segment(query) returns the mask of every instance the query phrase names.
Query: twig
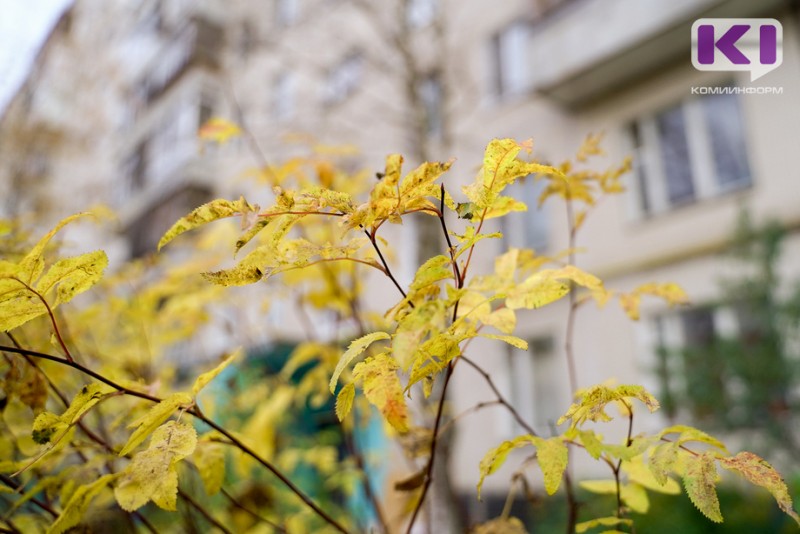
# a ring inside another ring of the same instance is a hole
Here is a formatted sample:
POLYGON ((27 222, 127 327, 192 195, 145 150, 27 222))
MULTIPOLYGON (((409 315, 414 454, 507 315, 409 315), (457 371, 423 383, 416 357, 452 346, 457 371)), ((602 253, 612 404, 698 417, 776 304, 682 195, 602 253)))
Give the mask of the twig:
POLYGON ((363 484, 365 494, 372 506, 379 524, 383 532, 387 534, 390 532, 382 507, 371 485, 363 456, 357 446, 353 434, 341 423, 341 428, 344 440, 345 446, 350 454, 354 459, 356 463, 356 467, 362 472, 364 477, 363 484))
POLYGON ((453 373, 454 365, 452 359, 448 364, 438 408, 433 430, 431 443, 429 460, 427 464, 424 484, 418 501, 413 513, 406 534, 410 534, 432 482, 432 476, 438 440, 439 431, 448 384, 453 373))
POLYGON ((538 435, 530 424, 527 423, 520 415, 513 405, 507 401, 503 395, 499 391, 491 377, 485 370, 471 359, 462 354, 459 358, 462 360, 478 372, 482 376, 494 393, 499 403, 505 407, 511 414, 521 427, 522 427, 530 434, 534 436, 538 435))
POLYGON ((73 361, 73 358, 62 337, 52 309, 42 294, 20 279, 12 276, 8 278, 18 282, 35 295, 42 303, 45 307, 48 314, 57 339, 65 354, 65 356, 69 361, 73 361))
MULTIPOLYGON (((385 270, 385 274, 387 275, 404 298, 407 298, 407 295, 393 275, 376 241, 375 231, 371 232, 365 229, 364 230, 365 234, 367 235, 383 266, 385 270)), ((410 301, 409 304, 413 309, 414 305, 410 301)))
MULTIPOLYGON (((195 406, 185 411, 198 418, 223 435, 237 448, 255 460, 267 469, 283 482, 290 490, 318 515, 328 523, 339 531, 344 533, 348 531, 317 505, 285 475, 267 460, 263 458, 228 431, 204 415, 197 406, 195 406)), ((86 375, 96 379, 127 395, 145 399, 158 404, 162 399, 145 393, 130 389, 120 385, 98 373, 73 361, 40 352, 4 346, 0 346, 0 351, 35 357, 55 362, 75 369, 86 375)))
POLYGON ((179 488, 178 491, 178 495, 205 518, 210 523, 226 534, 231 534, 233 533, 217 520, 201 505, 188 494, 179 488))
POLYGON ((232 496, 228 491, 221 487, 221 493, 236 507, 247 513, 258 520, 267 524, 280 533, 287 533, 286 529, 274 522, 249 509, 232 496))

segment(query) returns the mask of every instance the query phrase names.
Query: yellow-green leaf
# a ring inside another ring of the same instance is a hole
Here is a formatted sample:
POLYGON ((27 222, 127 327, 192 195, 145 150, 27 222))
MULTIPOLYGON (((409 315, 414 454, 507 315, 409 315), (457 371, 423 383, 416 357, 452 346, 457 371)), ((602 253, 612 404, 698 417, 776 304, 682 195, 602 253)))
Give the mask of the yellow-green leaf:
POLYGON ((510 335, 486 334, 481 334, 481 337, 502 341, 514 347, 524 351, 528 350, 528 342, 516 336, 510 335))
POLYGON ((230 217, 237 214, 246 214, 253 211, 253 207, 242 197, 236 201, 232 201, 224 199, 217 199, 209 202, 195 209, 188 215, 181 218, 163 235, 158 244, 158 251, 180 234, 208 223, 220 219, 230 217))
POLYGON ((384 353, 370 358, 356 365, 353 372, 354 380, 363 380, 363 389, 366 399, 379 410, 390 425, 399 433, 406 433, 409 429, 409 416, 403 393, 403 389, 397 373, 398 365, 393 359, 384 353))
POLYGON ((136 428, 119 454, 120 456, 124 456, 130 452, 143 441, 163 423, 182 405, 188 405, 192 403, 192 397, 186 393, 181 392, 171 395, 154 406, 144 415, 129 425, 128 428, 136 428))
POLYGON ((661 443, 651 452, 648 461, 648 466, 656 481, 663 486, 670 480, 668 473, 672 470, 678 459, 678 443, 661 443))
POLYGON ((723 521, 718 498, 715 487, 718 477, 715 465, 715 459, 713 454, 708 452, 695 456, 687 455, 684 460, 685 468, 683 479, 686 492, 693 504, 707 517, 711 520, 718 523, 723 521))
POLYGON ((482 322, 487 325, 493 327, 506 334, 510 334, 515 330, 516 324, 516 315, 514 311, 505 307, 497 310, 483 317, 482 322))
POLYGON ((55 235, 59 231, 68 224, 79 218, 90 214, 85 212, 72 215, 61 220, 58 224, 39 240, 32 250, 27 253, 20 263, 22 278, 27 284, 31 285, 33 281, 39 278, 44 269, 44 260, 42 256, 45 248, 49 242, 55 235))
POLYGON ((225 476, 225 456, 222 443, 210 441, 201 442, 192 455, 192 461, 197 468, 199 474, 207 495, 215 495, 221 489, 225 476))
POLYGON ((192 395, 196 396, 207 384, 217 376, 235 359, 241 355, 243 351, 239 348, 226 357, 222 362, 213 369, 202 374, 196 379, 192 389, 192 395))
POLYGON ((68 302, 75 296, 87 290, 99 281, 108 263, 108 259, 104 251, 99 250, 74 257, 62 259, 53 264, 37 283, 36 290, 45 297, 55 286, 57 295, 52 307, 68 302))
POLYGON ((792 499, 786 484, 780 475, 770 464, 754 453, 743 451, 732 457, 718 459, 722 468, 738 473, 750 482, 766 489, 773 495, 781 510, 790 516, 800 525, 800 517, 793 508, 792 499))
POLYGON ((538 463, 543 473, 545 489, 548 494, 552 495, 557 491, 568 463, 568 449, 560 437, 553 437, 548 439, 536 438, 532 440, 537 448, 537 453, 538 463))
POLYGON ((629 526, 633 525, 632 519, 612 517, 604 517, 582 522, 575 525, 575 530, 576 534, 582 534, 595 527, 602 526, 606 526, 606 527, 622 525, 629 526))
POLYGON ((373 343, 380 340, 388 339, 392 336, 385 332, 373 332, 351 342, 347 350, 342 356, 338 362, 330 381, 329 386, 331 393, 334 393, 339 377, 346 367, 356 358, 360 355, 373 343))
POLYGON ((106 395, 114 391, 110 386, 95 383, 83 387, 70 404, 66 411, 60 416, 47 412, 41 412, 34 421, 32 432, 33 440, 37 443, 42 444, 56 442, 61 438, 63 434, 106 395))
POLYGON ((88 484, 79 486, 74 492, 61 513, 48 529, 46 534, 60 534, 79 524, 85 517, 89 506, 92 500, 118 476, 118 474, 107 474, 88 484))
POLYGON ((346 385, 342 388, 337 396, 335 410, 338 420, 341 421, 348 415, 352 408, 355 395, 355 385, 352 383, 346 385))
POLYGON ((476 526, 470 531, 470 534, 527 534, 527 531, 522 521, 515 517, 499 517, 476 526))
POLYGON ((553 278, 548 271, 541 271, 532 275, 509 291, 506 301, 506 306, 513 310, 521 308, 532 309, 540 308, 557 300, 565 296, 570 290, 569 284, 557 279, 553 278))
POLYGON ((151 500, 162 509, 170 511, 176 510, 176 499, 178 488, 178 480, 176 464, 181 460, 194 452, 197 444, 196 430, 187 423, 169 421, 154 431, 148 449, 137 454, 123 472, 119 485, 115 489, 115 497, 121 508, 127 511, 136 510, 151 500))
POLYGON ((436 282, 453 277, 453 272, 450 262, 450 258, 443 255, 437 255, 426 261, 418 270, 410 287, 411 291, 416 291, 436 282))
POLYGON ((677 445, 682 445, 688 442, 699 442, 711 445, 721 450, 727 454, 728 450, 722 442, 710 435, 700 430, 690 426, 684 425, 674 425, 660 431, 657 437, 661 438, 667 435, 675 433, 679 434, 678 438, 674 440, 677 445))
POLYGON ((559 419, 557 424, 561 424, 568 419, 572 419, 572 427, 578 426, 588 420, 595 421, 610 421, 611 417, 605 412, 605 408, 608 403, 634 397, 644 403, 651 413, 659 408, 659 402, 641 386, 635 385, 623 385, 613 388, 602 385, 596 385, 585 390, 581 396, 580 401, 571 405, 566 414, 559 419))
POLYGON ((497 447, 488 451, 479 464, 480 478, 477 487, 478 500, 480 500, 482 484, 487 476, 497 471, 505 462, 508 455, 513 449, 533 444, 534 435, 523 435, 510 440, 505 441, 497 447))

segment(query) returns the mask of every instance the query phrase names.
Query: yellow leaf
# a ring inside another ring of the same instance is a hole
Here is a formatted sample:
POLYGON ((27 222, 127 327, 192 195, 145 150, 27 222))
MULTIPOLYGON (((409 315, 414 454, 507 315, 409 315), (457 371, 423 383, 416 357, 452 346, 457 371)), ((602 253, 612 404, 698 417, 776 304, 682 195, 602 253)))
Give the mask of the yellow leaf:
POLYGON ((658 437, 661 438, 670 434, 679 434, 678 438, 673 441, 679 446, 689 442, 699 442, 714 446, 727 454, 728 450, 722 442, 710 435, 700 430, 690 426, 684 425, 674 425, 664 429, 659 432, 658 437))
POLYGON ((508 308, 501 308, 483 317, 482 322, 488 326, 492 326, 502 332, 508 334, 512 333, 515 329, 516 325, 516 316, 514 311, 508 308))
POLYGON ((791 517, 800 525, 800 517, 793 508, 792 499, 787 486, 777 471, 768 463, 756 454, 745 451, 730 458, 717 458, 723 468, 738 473, 750 482, 766 489, 773 495, 781 510, 791 517))
POLYGON ((476 526, 470 531, 470 534, 527 534, 527 531, 523 523, 517 517, 499 517, 476 526))
POLYGON ((588 420, 593 421, 611 421, 610 417, 605 411, 606 405, 610 403, 628 398, 636 398, 644 403, 651 413, 659 408, 659 402, 641 386, 635 385, 623 385, 613 388, 602 385, 595 385, 584 391, 579 401, 571 405, 566 414, 559 419, 557 424, 561 424, 568 419, 572 419, 572 427, 579 426, 588 420))
POLYGON ((206 141, 212 141, 221 144, 226 142, 233 137, 241 135, 241 129, 235 124, 225 119, 216 117, 210 119, 202 125, 198 133, 201 140, 206 141))
POLYGON ((144 415, 129 425, 128 428, 136 428, 119 454, 119 456, 124 456, 130 452, 142 442, 158 427, 172 415, 181 405, 188 405, 192 403, 192 397, 186 393, 180 392, 172 395, 163 400, 154 406, 144 415))
POLYGON ((0 262, 0 331, 9 331, 47 312, 46 308, 39 298, 19 281, 20 271, 18 266, 5 262, 0 262))
POLYGON ((646 465, 642 455, 638 455, 630 460, 622 463, 622 469, 628 476, 629 481, 640 485, 646 489, 666 494, 676 495, 681 492, 679 484, 673 479, 666 476, 662 479, 656 476, 655 472, 646 465))
POLYGON ((633 525, 633 521, 631 519, 612 517, 604 517, 582 522, 575 525, 575 534, 582 534, 593 528, 600 526, 611 526, 624 525, 629 526, 633 525))
POLYGON ((433 283, 453 277, 453 271, 451 266, 449 257, 442 255, 437 255, 426 261, 417 271, 410 287, 411 291, 417 291, 424 288, 433 283))
POLYGON ((329 386, 330 392, 334 393, 339 377, 346 367, 356 358, 361 354, 373 343, 377 341, 390 338, 389 334, 385 332, 373 332, 351 342, 347 350, 342 356, 338 363, 331 378, 329 386))
POLYGON ((527 151, 531 145, 527 143, 519 143, 511 139, 494 139, 488 144, 484 154, 483 170, 480 185, 482 189, 465 187, 465 193, 480 209, 491 207, 499 195, 506 186, 511 184, 517 179, 535 173, 541 173, 556 176, 563 176, 562 172, 552 167, 535 163, 524 162, 516 157, 523 148, 527 151))
POLYGON ((176 464, 195 450, 197 443, 196 431, 190 424, 180 422, 170 421, 154 430, 148 449, 137 454, 123 472, 120 482, 114 491, 117 502, 123 510, 130 511, 136 510, 151 500, 162 509, 170 511, 176 510, 176 500, 178 488, 178 480, 176 464))
POLYGON ((240 356, 243 352, 241 348, 239 348, 229 355, 218 365, 213 369, 202 374, 196 379, 192 389, 192 395, 196 396, 207 384, 217 376, 235 359, 240 356))
POLYGON ((215 495, 221 489, 225 476, 225 456, 222 443, 205 441, 207 442, 201 442, 192 455, 192 460, 197 469, 204 486, 206 494, 210 496, 215 495))
POLYGON ((46 534, 60 534, 79 524, 84 519, 89 506, 92 500, 118 476, 118 474, 107 474, 88 484, 79 486, 74 492, 61 513, 48 529, 46 534))
POLYGON ((661 485, 665 485, 669 479, 668 475, 678 460, 678 445, 673 442, 669 443, 662 443, 655 447, 648 459, 648 466, 655 480, 661 485))
POLYGON ((104 251, 99 250, 70 258, 62 259, 53 264, 36 284, 37 291, 44 296, 56 286, 57 292, 57 297, 52 307, 68 302, 75 296, 85 291, 98 282, 108 264, 108 259, 104 251))
POLYGON ((403 394, 403 389, 397 374, 398 364, 390 357, 383 353, 355 365, 353 372, 354 380, 362 380, 365 398, 381 412, 389 424, 399 433, 406 433, 409 429, 409 417, 403 394))
POLYGON ((524 340, 515 336, 509 335, 482 334, 481 334, 481 337, 499 340, 509 344, 510 345, 521 350, 528 351, 528 343, 524 340))
POLYGON ((341 421, 348 415, 352 408, 355 395, 355 385, 352 383, 346 385, 342 388, 337 396, 335 410, 338 420, 341 421))
POLYGON ((506 306, 513 310, 521 308, 532 309, 537 309, 553 302, 565 296, 570 290, 569 284, 554 278, 550 275, 550 271, 541 271, 532 275, 509 291, 506 301, 506 306))
POLYGON ((158 251, 180 234, 203 225, 210 222, 238 214, 244 215, 252 212, 254 208, 242 197, 237 201, 231 201, 224 199, 217 199, 209 202, 193 210, 190 214, 179 219, 162 237, 157 245, 158 251))
POLYGON ((40 239, 31 251, 24 257, 20 263, 21 274, 24 281, 30 285, 35 280, 39 278, 44 268, 44 261, 42 257, 45 248, 49 242, 55 235, 59 231, 66 225, 79 218, 91 214, 87 213, 78 213, 65 218, 59 222, 56 226, 40 239))
POLYGON ((531 437, 533 442, 537 448, 537 456, 538 464, 543 473, 546 492, 552 496, 558 489, 568 462, 568 449, 560 437, 554 437, 546 439, 535 437, 531 437))
POLYGON ((628 316, 634 321, 638 321, 640 317, 639 307, 642 295, 649 295, 662 298, 671 306, 683 304, 688 304, 689 300, 685 292, 677 284, 671 283, 657 284, 659 283, 649 283, 639 286, 630 293, 619 295, 620 305, 628 316))
POLYGON ((533 444, 534 436, 528 435, 522 435, 511 440, 507 440, 497 447, 488 451, 479 464, 480 477, 477 486, 478 499, 481 500, 481 490, 483 482, 487 476, 497 471, 505 462, 508 455, 513 449, 533 444))
POLYGON ((58 441, 64 433, 95 405, 107 395, 116 390, 104 384, 92 384, 83 387, 70 404, 66 411, 60 416, 47 412, 43 412, 35 419, 33 427, 33 439, 36 443, 43 444, 58 441))
POLYGON ((718 479, 713 453, 707 452, 696 456, 685 455, 685 472, 683 476, 684 485, 687 494, 692 502, 706 517, 715 522, 719 523, 723 521, 715 486, 718 479))

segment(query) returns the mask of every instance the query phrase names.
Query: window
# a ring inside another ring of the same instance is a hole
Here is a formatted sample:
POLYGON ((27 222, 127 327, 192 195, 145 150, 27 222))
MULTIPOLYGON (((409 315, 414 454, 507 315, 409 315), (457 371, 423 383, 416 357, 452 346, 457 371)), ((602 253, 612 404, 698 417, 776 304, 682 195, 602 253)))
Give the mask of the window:
POLYGON ((546 185, 546 180, 534 180, 532 175, 525 179, 517 181, 506 189, 506 195, 522 201, 528 206, 528 210, 524 212, 512 212, 502 219, 502 232, 506 243, 509 247, 533 249, 539 253, 547 249, 549 244, 549 219, 546 211, 547 206, 538 207, 538 200, 546 185))
POLYGON ((650 215, 751 185, 752 180, 746 154, 745 131, 738 100, 734 93, 722 93, 689 99, 629 125, 629 137, 636 153, 634 194, 638 213, 650 215))
POLYGON ((250 21, 245 20, 242 24, 241 28, 242 28, 238 41, 239 54, 241 58, 246 58, 256 47, 258 43, 258 38, 257 31, 250 21))
POLYGON ((425 111, 425 115, 426 131, 429 136, 437 138, 441 137, 442 133, 442 89, 440 79, 436 74, 425 77, 421 82, 418 88, 419 96, 425 111))
POLYGON ((520 94, 526 91, 529 85, 528 56, 527 50, 529 33, 529 25, 523 22, 515 22, 493 36, 491 42, 491 59, 493 63, 493 90, 496 95, 501 96, 520 94))
MULTIPOLYGON (((525 351, 509 348, 509 361, 511 393, 511 401, 522 418, 537 429, 548 429, 554 427, 555 423, 562 414, 560 402, 561 392, 558 386, 561 369, 555 353, 555 343, 552 336, 543 336, 529 340, 529 350, 525 351)), ((525 431, 515 420, 513 431, 515 435, 525 431)))
POLYGON ((141 191, 145 185, 145 178, 147 158, 147 147, 146 143, 142 142, 120 163, 120 173, 121 179, 119 184, 113 190, 115 204, 121 204, 130 200, 132 196, 141 191))
POLYGON ((408 0, 406 7, 406 19, 409 26, 413 28, 421 28, 426 26, 433 22, 438 10, 438 0, 408 0))
POLYGON ((277 27, 289 27, 297 21, 299 14, 299 0, 275 0, 275 19, 277 27))
POLYGON ((672 417, 681 409, 708 425, 726 428, 769 428, 778 421, 788 407, 792 381, 791 362, 783 348, 780 330, 775 328, 775 311, 768 299, 750 299, 723 305, 700 307, 656 318, 658 340, 656 369, 661 383, 660 398, 667 414, 672 417))
POLYGON ((337 66, 329 73, 323 96, 324 103, 329 104, 335 104, 343 101, 349 97, 357 88, 361 80, 363 72, 363 56, 359 53, 353 53, 349 55, 337 66))
POLYGON ((272 115, 277 120, 286 120, 291 117, 294 111, 293 86, 292 75, 287 72, 279 75, 275 80, 273 85, 272 106, 272 115))
POLYGON ((197 129, 200 129, 207 121, 211 119, 214 113, 214 97, 208 92, 201 92, 198 107, 198 122, 197 129))

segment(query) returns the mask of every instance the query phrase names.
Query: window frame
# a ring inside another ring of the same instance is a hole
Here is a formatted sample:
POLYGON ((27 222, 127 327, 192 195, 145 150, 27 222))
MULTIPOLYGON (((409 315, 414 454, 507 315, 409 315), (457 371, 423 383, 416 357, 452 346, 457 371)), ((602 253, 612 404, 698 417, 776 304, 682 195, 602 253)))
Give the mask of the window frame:
POLYGON ((666 105, 628 121, 625 127, 626 142, 634 154, 634 177, 632 181, 630 206, 634 219, 650 218, 674 212, 685 206, 695 205, 704 201, 751 188, 755 180, 747 135, 746 119, 742 100, 734 93, 711 95, 692 95, 666 105), (732 182, 722 183, 712 143, 712 134, 706 115, 707 111, 704 106, 705 98, 734 97, 738 118, 738 141, 742 146, 746 175, 732 182), (664 113, 676 108, 682 111, 684 134, 686 140, 693 193, 690 198, 671 200, 661 137, 658 130, 658 120, 664 113))

